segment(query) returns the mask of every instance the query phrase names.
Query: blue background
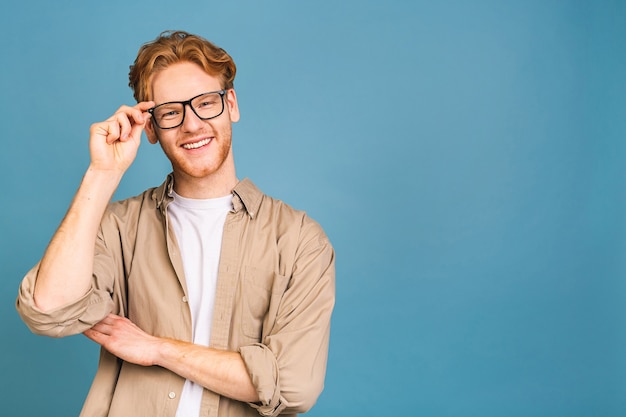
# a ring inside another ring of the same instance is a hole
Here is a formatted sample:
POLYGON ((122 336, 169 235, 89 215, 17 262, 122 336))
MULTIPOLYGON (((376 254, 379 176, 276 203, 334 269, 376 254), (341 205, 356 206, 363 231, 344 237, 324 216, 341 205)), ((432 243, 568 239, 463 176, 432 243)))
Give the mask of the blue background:
MULTIPOLYGON (((122 104, 133 102, 126 75, 139 46, 166 29, 183 29, 202 35, 228 50, 238 65, 236 84, 242 116, 233 133, 239 178, 249 176, 266 192, 308 212, 323 225, 337 250, 337 294, 326 388, 310 416, 626 416, 626 193, 626 5, 624 1, 340 1, 116 2, 11 2, 0 13, 2 149, 1 281, 0 412, 3 416, 70 416, 78 414, 96 368, 97 346, 82 336, 56 340, 31 335, 15 312, 14 301, 22 275, 38 260, 63 216, 88 164, 88 126, 109 116, 122 104)), ((164 155, 144 140, 137 159, 120 186, 115 198, 127 197, 160 183, 170 168, 164 155)))

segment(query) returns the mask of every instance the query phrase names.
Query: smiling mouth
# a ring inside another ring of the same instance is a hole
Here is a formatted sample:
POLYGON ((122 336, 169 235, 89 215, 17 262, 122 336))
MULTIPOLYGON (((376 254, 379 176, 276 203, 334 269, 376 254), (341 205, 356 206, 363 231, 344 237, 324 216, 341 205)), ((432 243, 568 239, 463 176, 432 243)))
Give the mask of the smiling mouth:
POLYGON ((209 138, 193 143, 190 143, 182 145, 183 148, 188 149, 196 149, 206 145, 209 143, 210 143, 211 139, 209 138))

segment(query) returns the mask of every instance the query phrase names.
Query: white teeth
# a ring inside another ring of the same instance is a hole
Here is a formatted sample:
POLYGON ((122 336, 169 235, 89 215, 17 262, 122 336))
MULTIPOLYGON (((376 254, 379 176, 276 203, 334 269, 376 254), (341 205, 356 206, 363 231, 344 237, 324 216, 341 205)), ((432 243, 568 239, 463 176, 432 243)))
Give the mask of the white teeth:
POLYGON ((209 143, 212 140, 207 138, 208 139, 205 139, 195 143, 185 144, 184 143, 183 148, 188 149, 195 149, 205 145, 209 143))

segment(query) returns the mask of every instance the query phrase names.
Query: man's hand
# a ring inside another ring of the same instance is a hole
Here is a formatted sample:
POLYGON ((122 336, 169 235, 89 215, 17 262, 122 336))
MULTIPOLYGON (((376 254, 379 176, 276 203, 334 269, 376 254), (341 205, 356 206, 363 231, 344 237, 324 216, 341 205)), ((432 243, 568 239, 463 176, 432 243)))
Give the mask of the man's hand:
POLYGON ((95 170, 116 170, 123 173, 131 164, 135 158, 145 124, 150 119, 150 113, 146 112, 155 104, 152 102, 141 102, 134 106, 121 106, 115 114, 105 121, 93 124, 90 129, 91 168, 95 170))
POLYGON ((84 335, 102 346, 109 352, 125 361, 144 366, 150 366, 155 364, 156 353, 160 339, 146 333, 128 319, 114 314, 109 314, 107 317, 95 325, 90 329, 84 332, 84 335))

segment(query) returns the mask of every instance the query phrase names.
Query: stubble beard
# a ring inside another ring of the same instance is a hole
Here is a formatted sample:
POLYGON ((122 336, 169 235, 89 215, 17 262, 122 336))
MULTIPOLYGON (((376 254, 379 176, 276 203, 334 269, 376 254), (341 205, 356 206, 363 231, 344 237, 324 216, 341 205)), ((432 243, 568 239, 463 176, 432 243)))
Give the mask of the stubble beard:
POLYGON ((180 152, 178 149, 173 151, 165 148, 158 137, 162 149, 170 161, 175 175, 197 179, 207 177, 217 173, 221 170, 228 159, 231 152, 232 144, 232 127, 229 125, 221 131, 214 132, 213 138, 207 146, 217 146, 217 149, 212 149, 210 153, 214 153, 214 157, 211 157, 206 165, 198 167, 197 161, 193 161, 184 156, 184 151, 180 152))

